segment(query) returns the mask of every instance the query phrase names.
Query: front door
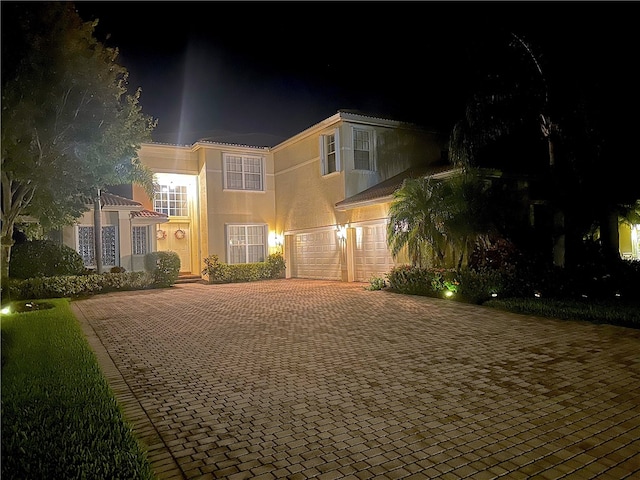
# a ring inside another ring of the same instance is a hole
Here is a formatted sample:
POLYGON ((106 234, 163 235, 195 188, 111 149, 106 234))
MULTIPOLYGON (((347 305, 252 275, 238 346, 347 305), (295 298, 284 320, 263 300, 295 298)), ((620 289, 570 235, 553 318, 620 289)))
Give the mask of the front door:
POLYGON ((177 253, 181 261, 180 273, 192 273, 191 258, 191 250, 190 246, 191 242, 190 227, 188 223, 164 223, 157 227, 165 232, 164 238, 158 237, 157 245, 158 251, 172 251, 177 253))

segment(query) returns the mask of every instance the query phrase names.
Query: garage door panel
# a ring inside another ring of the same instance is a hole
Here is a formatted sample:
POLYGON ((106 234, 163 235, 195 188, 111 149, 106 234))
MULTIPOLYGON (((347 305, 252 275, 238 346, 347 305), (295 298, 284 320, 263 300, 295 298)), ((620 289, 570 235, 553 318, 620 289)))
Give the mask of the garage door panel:
POLYGON ((340 252, 336 239, 335 230, 332 229, 323 231, 298 234, 294 238, 295 249, 295 253, 293 261, 293 276, 300 278, 336 280, 341 280, 340 252))
POLYGON ((386 224, 383 223, 379 224, 356 227, 355 270, 354 275, 356 281, 368 282, 373 277, 384 277, 393 267, 395 263, 386 243, 386 224))

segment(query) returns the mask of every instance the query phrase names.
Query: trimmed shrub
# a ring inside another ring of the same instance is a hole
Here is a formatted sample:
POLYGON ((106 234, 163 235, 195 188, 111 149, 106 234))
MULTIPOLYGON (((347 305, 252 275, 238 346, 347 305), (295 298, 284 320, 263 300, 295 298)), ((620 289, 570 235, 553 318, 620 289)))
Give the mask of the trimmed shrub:
POLYGON ((426 295, 430 290, 430 281, 428 277, 426 269, 422 269, 418 267, 409 265, 394 266, 391 271, 386 275, 391 289, 401 293, 419 295, 426 295))
POLYGON ((9 276, 13 278, 24 279, 38 277, 51 277, 69 275, 79 275, 83 273, 84 267, 82 257, 73 249, 65 245, 58 244, 49 240, 33 240, 12 246, 9 276))
POLYGON ((269 274, 269 278, 280 278, 284 277, 286 268, 286 264, 283 255, 280 253, 276 253, 268 256, 267 261, 270 273, 269 274))
POLYGON ((469 302, 479 304, 496 296, 503 296, 505 290, 504 286, 505 276, 501 271, 487 268, 478 270, 467 268, 460 271, 460 281, 459 292, 461 297, 469 302))
POLYGON ((391 289, 401 293, 437 297, 443 297, 448 294, 458 292, 459 284, 455 270, 435 268, 422 268, 415 266, 407 265, 395 266, 387 275, 387 278, 391 289))
POLYGON ((181 264, 179 256, 176 252, 168 251, 149 252, 145 257, 145 268, 152 276, 154 286, 161 288, 170 286, 174 284, 178 278, 181 264))
POLYGON ((285 261, 281 254, 273 254, 269 256, 265 262, 259 262, 243 264, 227 264, 221 261, 217 255, 213 254, 205 259, 205 267, 201 273, 207 276, 210 283, 229 283, 257 281, 266 279, 281 278, 285 270, 285 261))
POLYGON ((369 282, 369 286, 365 287, 363 287, 367 290, 373 291, 382 290, 386 288, 387 284, 384 278, 382 278, 374 275, 370 277, 369 282))
POLYGON ((22 280, 10 279, 9 285, 10 299, 17 300, 72 297, 80 297, 100 293, 105 293, 113 291, 136 290, 155 287, 152 275, 146 272, 127 272, 125 273, 113 273, 70 276, 48 277, 38 277, 22 280))

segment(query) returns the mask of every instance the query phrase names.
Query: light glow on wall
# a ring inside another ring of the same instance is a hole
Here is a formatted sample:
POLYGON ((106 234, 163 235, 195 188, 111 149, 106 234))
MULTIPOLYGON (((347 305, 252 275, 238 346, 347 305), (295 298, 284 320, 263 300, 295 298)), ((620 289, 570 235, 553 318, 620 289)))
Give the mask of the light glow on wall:
POLYGON ((284 236, 274 231, 270 231, 272 232, 269 232, 268 240, 270 248, 271 247, 280 247, 283 245, 284 241, 284 236))
POLYGON ((339 240, 346 240, 347 234, 347 228, 349 228, 349 224, 341 225, 337 224, 339 225, 336 225, 336 234, 339 240))

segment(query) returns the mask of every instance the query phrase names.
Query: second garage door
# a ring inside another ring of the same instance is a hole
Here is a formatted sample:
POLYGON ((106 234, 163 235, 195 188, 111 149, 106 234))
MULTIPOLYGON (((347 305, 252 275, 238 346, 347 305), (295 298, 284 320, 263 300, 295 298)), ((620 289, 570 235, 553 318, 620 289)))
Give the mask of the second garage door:
POLYGON ((376 277, 385 278, 385 275, 394 267, 394 260, 387 246, 386 237, 386 224, 382 223, 381 224, 369 225, 355 228, 356 243, 354 255, 355 259, 355 268, 354 277, 355 281, 366 282, 370 281, 372 277, 376 277))

